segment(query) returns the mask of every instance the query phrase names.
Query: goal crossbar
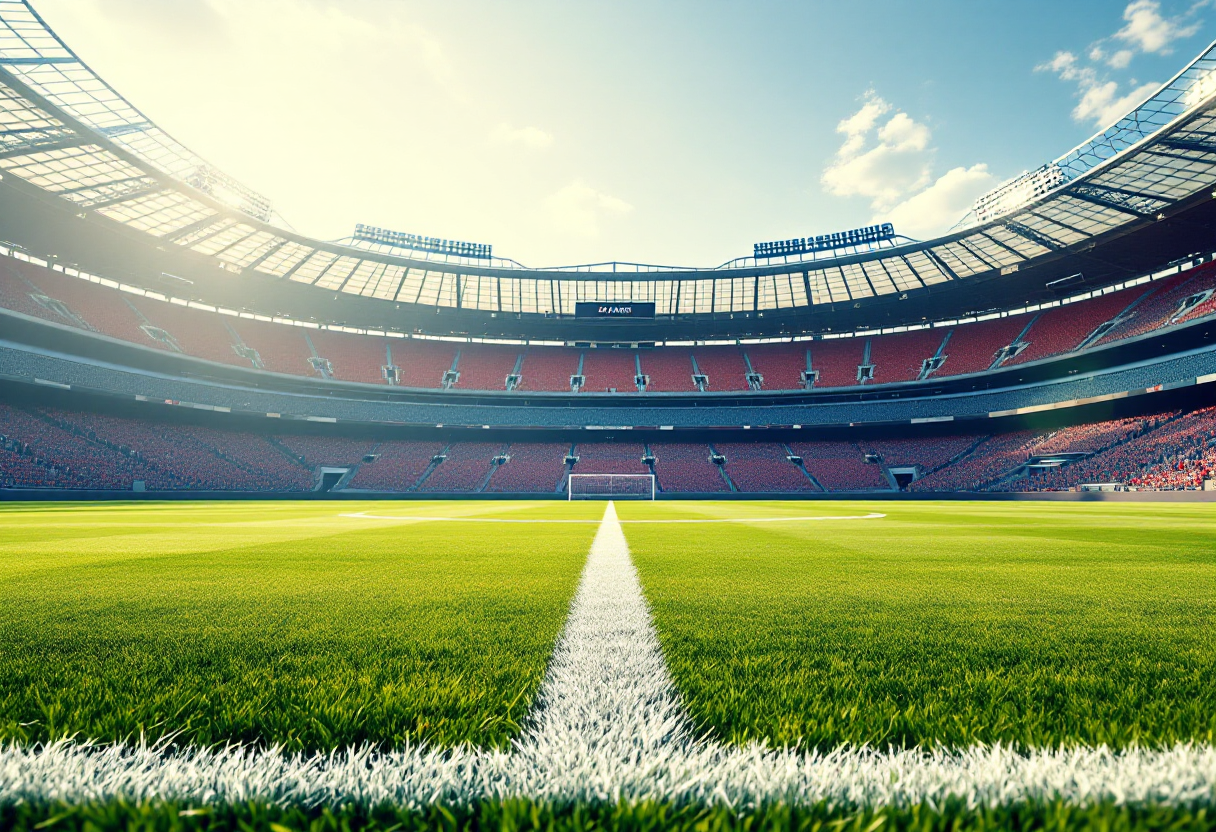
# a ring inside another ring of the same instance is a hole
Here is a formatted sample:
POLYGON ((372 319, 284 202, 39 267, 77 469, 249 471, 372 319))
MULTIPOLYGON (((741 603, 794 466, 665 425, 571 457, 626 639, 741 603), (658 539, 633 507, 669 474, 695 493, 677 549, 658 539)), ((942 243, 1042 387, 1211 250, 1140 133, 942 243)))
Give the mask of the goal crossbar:
POLYGON ((571 473, 567 483, 567 498, 571 501, 575 499, 604 499, 609 498, 654 500, 656 493, 656 477, 652 474, 577 474, 571 473))

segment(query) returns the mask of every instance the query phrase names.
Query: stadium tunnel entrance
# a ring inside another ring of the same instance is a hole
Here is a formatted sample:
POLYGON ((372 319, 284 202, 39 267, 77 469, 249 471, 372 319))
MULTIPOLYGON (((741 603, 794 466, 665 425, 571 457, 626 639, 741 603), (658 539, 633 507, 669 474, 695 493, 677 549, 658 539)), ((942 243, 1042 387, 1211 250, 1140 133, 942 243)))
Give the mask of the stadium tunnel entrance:
POLYGON ((322 467, 319 471, 320 476, 316 490, 319 492, 326 493, 333 491, 339 484, 350 472, 350 468, 322 467))

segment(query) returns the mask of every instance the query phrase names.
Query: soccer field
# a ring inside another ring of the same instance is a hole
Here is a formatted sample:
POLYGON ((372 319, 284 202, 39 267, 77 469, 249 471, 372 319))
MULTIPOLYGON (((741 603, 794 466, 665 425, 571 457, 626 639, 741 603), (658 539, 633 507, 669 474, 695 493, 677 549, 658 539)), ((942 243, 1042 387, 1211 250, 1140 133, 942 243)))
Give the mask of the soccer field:
POLYGON ((136 810, 171 816, 200 802, 262 827, 316 822, 319 799, 264 782, 238 803, 270 808, 236 810, 220 777, 205 800, 188 789, 156 790, 157 766, 236 741, 264 756, 370 747, 354 759, 276 775, 301 782, 345 777, 345 805, 360 823, 421 825, 439 809, 474 825, 731 825, 753 820, 788 825, 844 817, 902 824, 924 803, 929 828, 994 812, 992 823, 1031 821, 1205 824, 1216 797, 1216 511, 1207 505, 982 503, 620 502, 613 513, 597 502, 344 502, 0 506, 0 740, 11 744, 0 762, 0 825, 32 825, 60 815, 67 825, 122 823, 136 810), (586 780, 605 786, 568 794, 560 784, 582 770, 581 752, 610 757, 615 744, 642 749, 626 763, 587 768, 586 780), (415 789, 399 802, 349 779, 380 764, 415 789), (1040 785, 1001 797, 968 780, 985 764, 1040 785), (140 738, 163 742, 133 762, 97 761, 108 749, 137 748, 140 738), (139 769, 76 785, 89 766, 139 769), (681 781, 681 766, 694 766, 725 785, 681 781), (1151 797, 1113 794, 1100 777, 1151 797), (40 743, 74 739, 39 756, 40 743), (910 785, 883 785, 898 770, 910 785))

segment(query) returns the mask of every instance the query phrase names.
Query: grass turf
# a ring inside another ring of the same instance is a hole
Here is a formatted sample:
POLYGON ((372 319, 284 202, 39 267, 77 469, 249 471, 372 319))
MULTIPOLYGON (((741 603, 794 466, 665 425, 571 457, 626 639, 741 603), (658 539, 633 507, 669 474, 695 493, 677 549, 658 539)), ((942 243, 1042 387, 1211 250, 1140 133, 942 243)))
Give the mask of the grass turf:
POLYGON ((977 742, 1046 746, 1077 743, 1123 745, 1216 740, 1216 508, 1201 504, 928 503, 720 503, 621 504, 621 519, 887 513, 887 519, 741 525, 624 525, 669 664, 693 717, 713 734, 736 743, 754 739, 829 748, 842 744, 961 746, 977 742))
POLYGON ((1042 801, 995 808, 969 808, 962 805, 893 807, 862 811, 818 806, 793 808, 781 805, 741 811, 718 807, 641 803, 554 805, 517 800, 456 807, 433 806, 421 811, 384 807, 370 809, 354 806, 303 808, 252 803, 204 808, 176 803, 130 803, 115 801, 82 805, 53 804, 0 804, 0 828, 15 830, 87 830, 112 829, 181 832, 239 829, 249 832, 348 832, 352 830, 407 832, 414 830, 496 830, 500 832, 582 832, 586 830, 686 830, 690 832, 778 832, 988 832, 992 830, 1028 830, 1124 832, 1207 832, 1216 828, 1216 817, 1206 808, 1097 805, 1079 807, 1056 801, 1042 801))
MULTIPOLYGON (((0 740, 41 741, 72 735, 102 741, 174 735, 182 742, 280 744, 290 750, 328 749, 365 741, 391 747, 411 742, 505 744, 527 713, 567 611, 596 526, 404 523, 342 518, 340 512, 531 516, 549 509, 529 503, 434 503, 402 505, 338 503, 240 503, 100 505, 57 504, 0 506, 0 740)), ((603 505, 580 504, 564 510, 598 520, 603 505)))

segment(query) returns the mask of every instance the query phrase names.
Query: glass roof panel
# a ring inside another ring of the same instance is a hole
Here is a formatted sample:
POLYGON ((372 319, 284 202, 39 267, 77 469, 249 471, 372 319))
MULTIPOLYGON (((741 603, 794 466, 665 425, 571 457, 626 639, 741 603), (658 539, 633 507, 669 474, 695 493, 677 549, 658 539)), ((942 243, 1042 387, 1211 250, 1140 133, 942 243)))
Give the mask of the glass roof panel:
POLYGON ((313 248, 291 241, 272 253, 256 267, 257 271, 277 277, 282 277, 313 251, 313 248))

